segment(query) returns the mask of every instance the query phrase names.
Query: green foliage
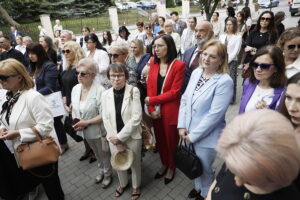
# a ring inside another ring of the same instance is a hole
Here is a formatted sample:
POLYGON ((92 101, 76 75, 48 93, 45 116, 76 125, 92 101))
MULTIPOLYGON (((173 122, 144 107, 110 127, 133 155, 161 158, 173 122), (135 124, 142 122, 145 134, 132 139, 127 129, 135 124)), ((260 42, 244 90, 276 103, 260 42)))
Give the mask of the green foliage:
POLYGON ((174 0, 166 0, 166 6, 167 8, 171 8, 175 7, 174 0))

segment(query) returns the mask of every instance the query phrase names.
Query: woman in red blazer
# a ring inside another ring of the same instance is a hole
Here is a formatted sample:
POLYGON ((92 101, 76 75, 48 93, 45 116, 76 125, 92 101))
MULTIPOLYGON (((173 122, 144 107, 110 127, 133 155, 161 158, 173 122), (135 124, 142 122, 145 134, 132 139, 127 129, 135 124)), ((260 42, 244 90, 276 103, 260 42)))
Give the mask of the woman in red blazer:
POLYGON ((177 55, 175 44, 171 36, 167 35, 160 35, 154 42, 153 48, 154 52, 154 58, 150 62, 150 69, 147 82, 147 96, 145 99, 145 103, 153 121, 156 139, 156 146, 161 158, 162 166, 156 174, 154 178, 157 179, 165 176, 165 184, 169 183, 174 179, 175 166, 173 160, 173 154, 179 140, 179 135, 177 129, 177 125, 180 102, 180 92, 184 77, 185 63, 176 59, 177 55), (155 108, 159 106, 159 111, 155 108))

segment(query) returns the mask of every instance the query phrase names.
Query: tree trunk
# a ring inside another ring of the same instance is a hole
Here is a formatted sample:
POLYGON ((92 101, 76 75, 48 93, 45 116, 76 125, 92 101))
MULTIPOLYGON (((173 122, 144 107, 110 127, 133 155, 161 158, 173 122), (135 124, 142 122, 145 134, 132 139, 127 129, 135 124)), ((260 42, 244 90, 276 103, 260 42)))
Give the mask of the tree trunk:
POLYGON ((1 5, 0 3, 0 17, 5 20, 5 21, 11 25, 18 27, 21 25, 19 24, 15 21, 15 20, 10 17, 8 13, 1 5))

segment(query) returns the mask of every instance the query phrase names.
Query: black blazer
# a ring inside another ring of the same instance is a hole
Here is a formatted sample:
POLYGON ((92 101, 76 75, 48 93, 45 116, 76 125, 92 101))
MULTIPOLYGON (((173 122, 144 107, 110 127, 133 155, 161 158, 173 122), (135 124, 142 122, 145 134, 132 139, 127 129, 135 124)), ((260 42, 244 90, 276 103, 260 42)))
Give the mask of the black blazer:
POLYGON ((194 53, 197 48, 195 45, 194 47, 192 47, 186 50, 183 55, 183 59, 182 59, 186 64, 186 65, 184 73, 184 79, 181 91, 181 93, 182 95, 185 91, 189 81, 192 71, 189 66, 193 55, 194 53))
POLYGON ((51 94, 52 93, 58 90, 58 71, 55 64, 51 61, 48 61, 43 64, 42 70, 35 80, 36 84, 36 90, 43 95, 51 94))

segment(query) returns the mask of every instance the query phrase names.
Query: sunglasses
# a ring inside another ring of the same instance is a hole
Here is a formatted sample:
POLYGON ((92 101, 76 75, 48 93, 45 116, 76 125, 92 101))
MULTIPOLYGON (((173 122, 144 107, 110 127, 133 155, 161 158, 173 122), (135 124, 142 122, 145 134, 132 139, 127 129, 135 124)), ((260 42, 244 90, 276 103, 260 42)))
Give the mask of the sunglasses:
POLYGON ((151 29, 151 27, 145 27, 145 29, 151 29))
POLYGON ((68 49, 66 50, 62 50, 62 54, 68 54, 72 52, 68 49))
POLYGON ((250 67, 254 69, 255 71, 259 66, 261 70, 269 70, 269 68, 273 65, 275 64, 262 63, 252 62, 251 64, 250 62, 250 67))
POLYGON ((261 21, 270 21, 272 19, 270 18, 261 17, 261 21))
POLYGON ((109 53, 108 55, 111 59, 112 57, 116 59, 121 55, 124 55, 122 54, 111 54, 109 53))
POLYGON ((286 47, 290 50, 295 49, 297 47, 299 50, 300 48, 300 44, 296 45, 289 45, 286 47))
POLYGON ((78 75, 82 77, 84 77, 91 74, 91 73, 78 72, 76 71, 75 73, 78 77, 78 75))
POLYGON ((11 75, 5 76, 7 75, 0 75, 0 81, 8 81, 6 80, 11 77, 15 77, 18 75, 11 75))

